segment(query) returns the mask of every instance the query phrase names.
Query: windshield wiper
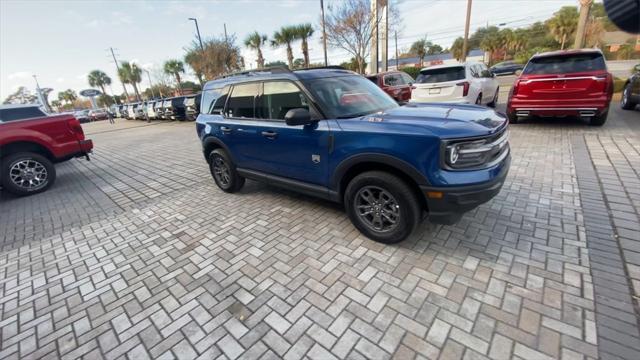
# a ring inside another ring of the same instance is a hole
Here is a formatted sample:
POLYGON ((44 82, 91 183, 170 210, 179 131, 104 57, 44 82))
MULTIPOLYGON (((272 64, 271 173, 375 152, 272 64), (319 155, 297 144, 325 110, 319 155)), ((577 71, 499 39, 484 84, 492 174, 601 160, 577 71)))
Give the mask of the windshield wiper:
POLYGON ((335 118, 337 119, 346 119, 360 117, 365 116, 376 112, 363 112, 359 113, 346 115, 339 116, 335 118))

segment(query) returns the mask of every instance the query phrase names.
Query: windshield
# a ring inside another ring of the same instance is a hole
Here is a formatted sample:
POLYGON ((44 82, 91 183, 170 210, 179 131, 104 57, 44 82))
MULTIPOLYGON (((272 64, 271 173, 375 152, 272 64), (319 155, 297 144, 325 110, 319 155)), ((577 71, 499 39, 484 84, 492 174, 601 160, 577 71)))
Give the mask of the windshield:
POLYGON ((553 56, 546 56, 531 59, 523 71, 523 74, 555 74, 592 71, 606 69, 604 58, 600 53, 585 53, 579 54, 553 56))
POLYGON ((416 83, 436 83, 460 80, 465 78, 465 68, 461 66, 454 67, 450 67, 434 69, 422 70, 420 72, 416 79, 416 83))
POLYGON ((347 76, 312 79, 303 81, 307 88, 325 111, 328 118, 348 118, 362 116, 394 108, 398 106, 395 101, 375 84, 363 76, 350 75, 347 76))

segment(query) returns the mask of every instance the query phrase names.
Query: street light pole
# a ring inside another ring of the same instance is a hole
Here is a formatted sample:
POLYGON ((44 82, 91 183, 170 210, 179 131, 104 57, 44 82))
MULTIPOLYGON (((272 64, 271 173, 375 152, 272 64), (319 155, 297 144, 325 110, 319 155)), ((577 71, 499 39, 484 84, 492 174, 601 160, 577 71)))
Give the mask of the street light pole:
POLYGON ((189 20, 194 21, 198 38, 201 50, 202 51, 204 52, 204 49, 200 33, 197 19, 195 18, 189 18, 189 20))
POLYGON ((153 87, 150 75, 150 72, 146 69, 143 70, 147 73, 150 89, 151 93, 153 98, 155 98, 155 93, 154 95, 153 87))
POLYGON ((469 34, 470 20, 472 4, 472 0, 467 0, 467 8, 466 19, 464 36, 462 54, 461 60, 464 62, 466 59, 468 48, 468 38, 469 34))
POLYGON ((323 0, 320 0, 321 9, 322 23, 323 44, 324 54, 324 58, 325 66, 328 66, 327 47, 326 33, 325 24, 325 17, 323 0))

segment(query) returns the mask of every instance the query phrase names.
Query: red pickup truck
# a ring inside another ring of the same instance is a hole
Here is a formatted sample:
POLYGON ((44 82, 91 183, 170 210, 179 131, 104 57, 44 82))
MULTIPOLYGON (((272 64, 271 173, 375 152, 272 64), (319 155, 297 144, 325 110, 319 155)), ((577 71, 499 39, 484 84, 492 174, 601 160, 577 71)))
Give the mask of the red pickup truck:
POLYGON ((0 183, 5 191, 18 195, 29 195, 44 191, 54 184, 56 172, 53 164, 68 160, 75 157, 87 157, 93 147, 92 141, 85 139, 84 133, 79 121, 73 115, 67 114, 48 116, 38 105, 5 105, 0 107, 0 183))

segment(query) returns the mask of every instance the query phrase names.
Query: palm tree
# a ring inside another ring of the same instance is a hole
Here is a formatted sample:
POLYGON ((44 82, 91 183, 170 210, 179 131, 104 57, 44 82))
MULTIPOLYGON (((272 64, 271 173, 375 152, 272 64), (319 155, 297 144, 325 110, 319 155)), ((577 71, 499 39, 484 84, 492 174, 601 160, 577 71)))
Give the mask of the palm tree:
POLYGON ((561 50, 563 50, 570 36, 574 34, 576 30, 578 21, 578 12, 575 6, 565 6, 555 13, 553 17, 547 21, 547 26, 554 37, 561 45, 561 50))
POLYGON ((493 61, 493 55, 496 51, 502 47, 502 42, 498 33, 490 33, 485 35, 481 42, 480 47, 484 50, 489 53, 488 60, 489 65, 492 65, 493 61))
POLYGON ((287 52, 288 65, 290 69, 293 69, 293 54, 291 46, 291 43, 296 40, 296 36, 295 27, 288 26, 290 27, 283 27, 278 31, 274 32, 273 39, 270 44, 274 47, 278 47, 286 44, 287 52))
POLYGON ((58 100, 64 102, 71 104, 77 99, 77 96, 74 90, 70 89, 68 89, 59 93, 58 94, 58 100))
POLYGON ((88 81, 89 85, 93 87, 97 86, 101 88, 103 94, 106 96, 105 85, 111 85, 111 78, 105 74, 102 70, 92 70, 88 75, 88 81))
POLYGON ((55 108, 59 111, 60 107, 62 106, 62 102, 59 100, 54 100, 52 101, 51 102, 51 106, 55 108))
POLYGON ((180 74, 185 72, 183 62, 175 59, 171 59, 164 63, 164 72, 169 75, 173 75, 175 78, 181 95, 183 93, 182 88, 180 74))
POLYGON ((307 69, 310 63, 309 60, 308 39, 313 35, 314 31, 313 26, 309 23, 305 23, 307 24, 302 24, 294 27, 295 36, 302 41, 302 51, 304 59, 304 65, 307 69))
POLYGON ((259 33, 256 31, 247 36, 244 42, 245 46, 253 50, 257 50, 257 66, 259 69, 264 67, 265 60, 261 48, 267 41, 267 36, 259 33))
POLYGON ((421 40, 416 41, 411 45, 410 49, 410 53, 414 54, 418 56, 420 60, 420 67, 422 67, 424 58, 426 56, 428 47, 432 44, 425 39, 421 39, 421 40))
POLYGON ((458 37, 453 43, 450 48, 450 50, 454 58, 458 61, 463 58, 463 43, 464 41, 462 37, 458 37))
POLYGON ((126 61, 122 61, 118 73, 118 75, 122 81, 122 82, 131 84, 133 86, 136 96, 137 100, 140 101, 141 99, 137 86, 137 84, 142 81, 141 77, 142 69, 138 67, 135 63, 130 63, 126 61))

